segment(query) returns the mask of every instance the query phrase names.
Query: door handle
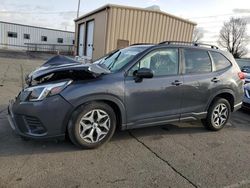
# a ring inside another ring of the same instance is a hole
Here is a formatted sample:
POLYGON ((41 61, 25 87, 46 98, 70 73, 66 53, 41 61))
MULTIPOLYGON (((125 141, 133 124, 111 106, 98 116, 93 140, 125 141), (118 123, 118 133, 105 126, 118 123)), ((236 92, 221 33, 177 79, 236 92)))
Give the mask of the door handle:
POLYGON ((183 84, 184 83, 178 80, 174 80, 176 81, 172 82, 172 85, 178 86, 183 84))
POLYGON ((211 81, 215 83, 219 82, 221 80, 216 77, 214 77, 211 81))

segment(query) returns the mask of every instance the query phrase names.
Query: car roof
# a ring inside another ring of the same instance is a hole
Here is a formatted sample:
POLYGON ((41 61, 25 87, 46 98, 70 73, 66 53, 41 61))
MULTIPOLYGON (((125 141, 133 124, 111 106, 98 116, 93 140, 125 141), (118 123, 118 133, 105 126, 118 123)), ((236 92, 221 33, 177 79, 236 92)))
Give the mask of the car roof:
MULTIPOLYGON (((164 44, 166 43, 160 44, 150 44, 144 43, 146 44, 140 43, 142 44, 133 44, 128 47, 132 47, 145 48, 145 50, 151 47, 153 48, 156 47, 154 48, 167 47, 175 47, 182 48, 197 49, 206 50, 224 53, 224 51, 220 50, 218 47, 211 45, 212 46, 205 44, 205 46, 201 46, 197 45, 198 46, 193 45, 177 44, 164 44)), ((187 44, 189 44, 188 42, 187 44)), ((190 44, 192 44, 191 42, 190 44)), ((203 45, 202 43, 201 45, 203 45)))

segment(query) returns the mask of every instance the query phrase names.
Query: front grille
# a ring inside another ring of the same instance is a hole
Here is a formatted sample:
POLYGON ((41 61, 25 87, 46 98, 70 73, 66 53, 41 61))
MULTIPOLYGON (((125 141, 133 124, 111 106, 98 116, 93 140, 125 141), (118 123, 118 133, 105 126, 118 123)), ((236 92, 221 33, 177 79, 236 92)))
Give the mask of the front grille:
POLYGON ((27 127, 29 131, 29 133, 36 134, 40 134, 38 135, 46 133, 46 130, 39 119, 35 117, 31 116, 25 116, 25 119, 27 127))

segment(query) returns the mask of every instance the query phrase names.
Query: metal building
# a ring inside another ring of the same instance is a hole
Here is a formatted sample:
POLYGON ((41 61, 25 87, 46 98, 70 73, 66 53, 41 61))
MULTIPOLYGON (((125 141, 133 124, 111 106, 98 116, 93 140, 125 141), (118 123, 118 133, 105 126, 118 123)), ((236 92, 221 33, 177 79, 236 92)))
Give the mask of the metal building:
POLYGON ((75 19, 76 30, 75 35, 75 47, 77 55, 82 56, 87 56, 91 58, 96 59, 105 54, 115 49, 127 46, 136 43, 156 43, 167 40, 176 41, 181 41, 192 42, 192 36, 195 23, 169 14, 158 10, 151 10, 147 9, 123 6, 109 4, 99 8, 87 14, 75 19))
POLYGON ((53 29, 38 27, 27 25, 13 23, 5 22, 0 21, 0 49, 22 50, 35 51, 53 51, 68 52, 73 51, 74 37, 74 32, 65 31, 53 29))

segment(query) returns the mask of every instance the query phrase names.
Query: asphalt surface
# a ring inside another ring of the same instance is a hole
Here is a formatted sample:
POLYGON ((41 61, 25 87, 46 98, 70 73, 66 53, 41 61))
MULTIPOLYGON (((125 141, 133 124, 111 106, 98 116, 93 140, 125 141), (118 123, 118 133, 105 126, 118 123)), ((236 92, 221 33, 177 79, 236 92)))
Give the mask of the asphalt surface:
POLYGON ((173 124, 148 128, 139 129, 128 131, 117 131, 111 141, 105 145, 97 149, 91 150, 80 150, 67 140, 58 142, 54 141, 24 141, 12 131, 6 117, 8 100, 14 97, 20 89, 22 84, 21 77, 42 63, 40 60, 0 58, 0 93, 0 187, 181 187, 226 187, 230 188, 239 187, 250 187, 250 112, 241 110, 232 114, 230 121, 224 129, 218 132, 211 132, 204 129, 200 122, 173 124))

